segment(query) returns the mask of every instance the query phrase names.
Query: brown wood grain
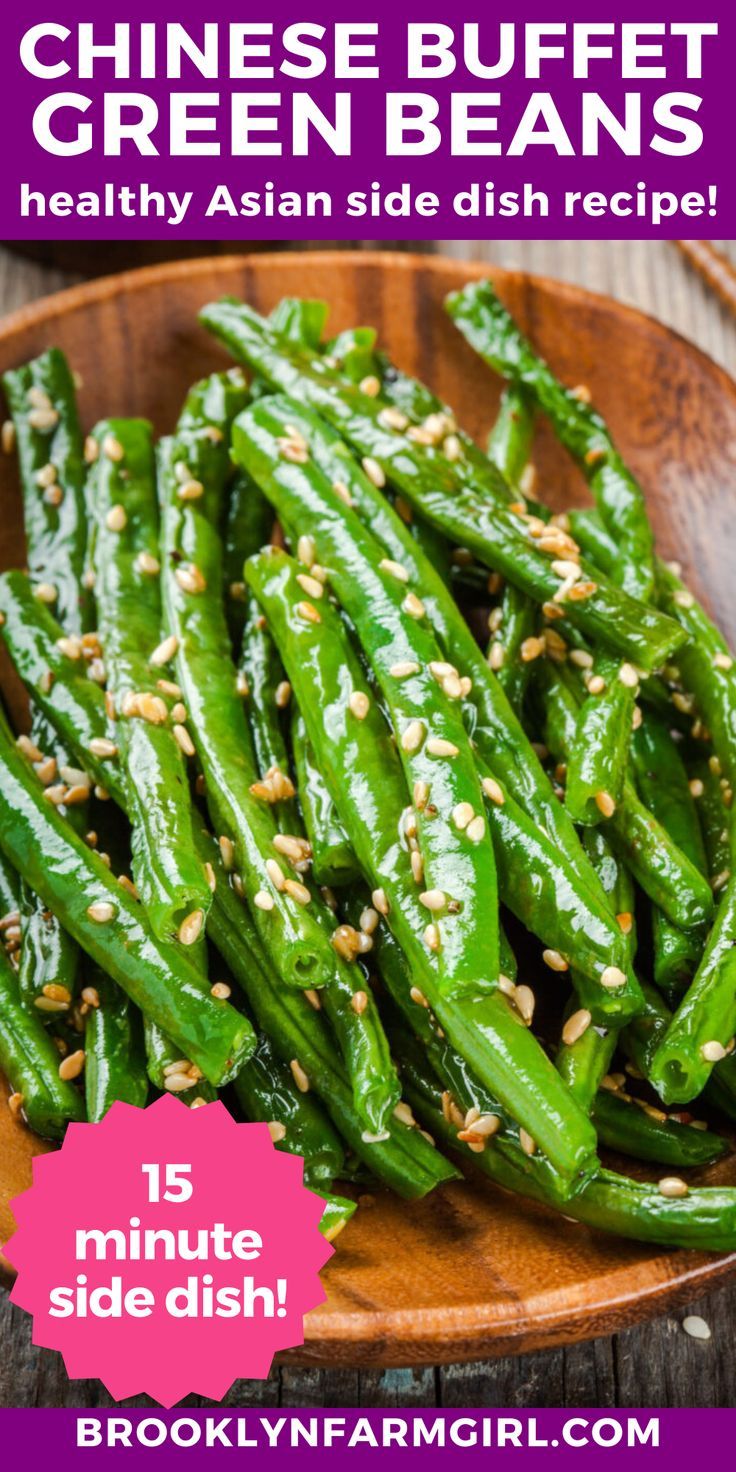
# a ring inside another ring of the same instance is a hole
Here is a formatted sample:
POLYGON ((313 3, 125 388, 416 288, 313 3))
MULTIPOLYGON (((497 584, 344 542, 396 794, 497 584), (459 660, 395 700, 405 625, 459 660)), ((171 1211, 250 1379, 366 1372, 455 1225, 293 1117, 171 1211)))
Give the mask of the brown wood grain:
MULTIPOLYGON (((520 1204, 475 1177, 410 1208, 381 1194, 348 1227, 326 1272, 327 1302, 310 1317, 303 1362, 379 1366, 454 1360, 575 1342, 691 1298, 705 1284, 734 1273, 736 1260, 687 1253, 660 1253, 593 1234, 538 1207, 520 1204)), ((106 412, 147 414, 160 430, 171 427, 184 391, 193 378, 224 360, 196 324, 196 309, 211 296, 234 291, 266 311, 285 291, 327 296, 332 303, 335 329, 362 319, 373 323, 400 366, 417 371, 460 409, 462 421, 480 436, 491 421, 500 386, 479 365, 440 311, 444 292, 478 270, 439 259, 320 253, 179 264, 78 288, 18 313, 0 329, 0 368, 22 361, 54 341, 64 347, 83 376, 82 411, 88 423, 106 412)), ((730 581, 734 543, 730 513, 736 464, 736 389, 711 361, 648 318, 572 287, 512 272, 496 274, 509 305, 566 382, 586 382, 647 489, 663 552, 681 557, 695 585, 731 635, 736 636, 730 581)), ((536 451, 543 493, 558 507, 580 497, 582 485, 550 436, 542 435, 536 451)), ((0 466, 0 563, 22 559, 18 498, 11 465, 0 466)), ((725 1166, 717 1178, 736 1180, 733 1165, 725 1166)))

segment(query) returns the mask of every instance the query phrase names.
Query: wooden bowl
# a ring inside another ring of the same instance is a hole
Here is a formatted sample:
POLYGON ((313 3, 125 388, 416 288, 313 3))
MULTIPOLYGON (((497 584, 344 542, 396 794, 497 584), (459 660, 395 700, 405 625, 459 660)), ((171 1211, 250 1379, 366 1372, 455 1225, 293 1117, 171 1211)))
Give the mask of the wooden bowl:
MULTIPOLYGON (((329 1297, 307 1320, 305 1345, 292 1358, 302 1363, 388 1366, 468 1359, 567 1343, 616 1329, 693 1297, 707 1286, 736 1274, 736 1255, 657 1251, 594 1233, 540 1207, 511 1198, 473 1175, 412 1206, 377 1192, 345 1230, 324 1275, 329 1297)), ((493 417, 500 385, 464 344, 442 311, 444 293, 488 269, 425 256, 335 252, 207 259, 142 270, 73 289, 21 311, 0 326, 0 370, 22 362, 51 344, 61 345, 83 377, 81 408, 88 424, 107 413, 148 415, 160 432, 172 428, 184 391, 193 379, 225 362, 220 350, 197 325, 197 308, 214 296, 234 292, 266 311, 286 292, 325 297, 332 305, 332 329, 368 321, 401 366, 423 377, 454 405, 469 431, 482 437, 493 417)), ((577 288, 520 273, 492 272, 506 302, 566 383, 587 383, 628 460, 645 485, 662 553, 682 560, 688 576, 732 640, 736 640, 733 588, 733 484, 736 477, 736 387, 723 372, 693 347, 645 316, 577 288)), ((29 1184, 32 1139, 0 1104, 0 1242, 12 1230, 7 1201, 29 1184)), ((581 479, 547 432, 541 432, 536 453, 542 494, 559 508, 585 495, 581 479)), ((0 565, 22 565, 24 553, 15 465, 5 458, 0 466, 0 565)), ((734 1159, 701 1175, 703 1180, 736 1183, 734 1159)))

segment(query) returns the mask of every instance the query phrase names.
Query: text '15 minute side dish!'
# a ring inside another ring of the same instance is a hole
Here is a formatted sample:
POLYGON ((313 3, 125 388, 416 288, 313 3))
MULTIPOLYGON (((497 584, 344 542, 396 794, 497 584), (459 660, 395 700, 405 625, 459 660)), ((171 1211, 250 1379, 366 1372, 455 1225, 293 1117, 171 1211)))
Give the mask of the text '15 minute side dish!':
POLYGON ((462 429, 454 411, 389 360, 366 327, 327 337, 325 304, 287 298, 266 318, 231 298, 204 307, 202 321, 239 363, 194 385, 169 436, 157 442, 146 419, 108 418, 82 437, 73 374, 59 349, 5 375, 4 449, 19 456, 28 568, 0 576, 0 637, 30 700, 30 728, 18 736, 0 711, 0 1063, 11 1085, 10 1109, 41 1135, 59 1139, 70 1120, 99 1120, 116 1098, 143 1106, 151 1090, 169 1090, 193 1108, 217 1097, 247 1120, 267 1121, 276 1147, 304 1157, 306 1182, 327 1200, 322 1230, 336 1236, 368 1180, 416 1200, 468 1168, 593 1227, 667 1246, 736 1249, 736 1189, 694 1183, 690 1175, 729 1153, 728 1123, 736 1120, 736 877, 732 876, 731 802, 736 773, 736 673, 726 643, 673 566, 657 558, 642 492, 584 388, 564 388, 522 335, 487 281, 452 294, 446 306, 459 331, 507 385, 484 451, 462 429), (590 506, 557 516, 538 496, 531 456, 536 416, 545 416, 589 483, 590 506), (632 1179, 611 1167, 611 1152, 643 1162, 632 1179))

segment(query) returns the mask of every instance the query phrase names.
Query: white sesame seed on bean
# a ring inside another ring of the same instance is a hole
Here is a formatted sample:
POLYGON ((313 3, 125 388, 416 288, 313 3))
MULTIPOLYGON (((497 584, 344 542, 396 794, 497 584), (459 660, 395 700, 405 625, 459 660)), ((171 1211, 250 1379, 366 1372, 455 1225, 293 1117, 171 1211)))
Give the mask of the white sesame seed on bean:
POLYGON ((198 940, 203 928, 205 917, 204 910, 198 908, 193 911, 184 919, 179 927, 178 936, 180 943, 186 946, 191 946, 198 940))
POLYGON ((471 820, 467 827, 466 832, 469 839, 473 842, 481 842, 485 836, 486 830, 486 822, 484 816, 479 814, 471 820))
POLYGON ((688 1315, 682 1322, 682 1328, 690 1337, 704 1341, 710 1340, 711 1336, 711 1329, 705 1320, 700 1315, 688 1315))
POLYGON ((670 1199, 676 1199, 683 1198, 688 1195, 688 1187, 685 1181, 677 1177, 673 1176, 660 1179, 658 1183, 658 1189, 661 1195, 670 1199))
POLYGON ((423 721, 417 719, 410 722, 402 733, 401 740, 401 746, 403 751, 408 754, 415 752, 420 748, 424 739, 425 731, 425 727, 423 721))
POLYGON ((175 579, 183 592, 193 595, 202 594, 206 589, 206 579, 198 567, 192 563, 180 565, 175 572, 175 579))
POLYGON ((281 867, 277 861, 269 858, 266 862, 266 871, 271 882, 278 891, 283 891, 286 881, 281 867))
POLYGON ((726 1057, 727 1050, 718 1040, 711 1040, 703 1044, 701 1048, 701 1055, 705 1061, 713 1063, 721 1061, 726 1057))
POLYGON ((452 819, 457 829, 461 831, 465 830, 475 815, 473 805, 465 801, 456 805, 452 812, 452 819))
POLYGON ((10 455, 14 452, 16 445, 16 434, 14 422, 10 419, 3 421, 0 441, 3 453, 10 455))
POLYGON ((307 1074, 299 1062, 296 1058, 291 1060, 290 1065, 291 1072, 295 1083, 300 1092, 307 1093, 310 1087, 310 1081, 307 1074))
POLYGON ((548 948, 543 950, 542 957, 545 964, 551 969, 558 972, 566 972, 569 968, 569 963, 559 951, 548 948))
POLYGON ((285 1125, 279 1121, 268 1121, 268 1127, 272 1142, 276 1144, 283 1140, 286 1136, 287 1131, 285 1125))
POLYGON ((371 896, 373 908, 381 915, 386 916, 389 914, 390 906, 388 896, 383 888, 378 888, 373 891, 371 896))
POLYGON ((379 463, 372 456, 365 456, 362 460, 362 467, 369 480, 379 489, 383 488, 386 483, 385 473, 379 463))
POLYGON ((419 619, 425 616, 425 606, 421 599, 413 592, 409 592, 403 601, 402 608, 406 614, 415 619, 419 619))
POLYGON ((406 583, 409 579, 409 574, 407 570, 403 565, 392 559, 386 558, 382 558, 379 563, 380 569, 388 573, 400 582, 406 583))
POLYGON ((419 895, 420 902, 423 906, 433 912, 439 912, 445 908, 447 901, 447 897, 443 891, 436 889, 425 891, 419 895))
POLYGON ((171 634, 158 644, 150 656, 149 663, 156 667, 162 666, 170 662, 176 653, 178 648, 178 639, 176 635, 171 634))
POLYGON ((211 994, 215 999, 222 1000, 228 1000, 232 994, 232 989, 228 983, 224 982, 217 982, 210 987, 211 994))
POLYGON ((136 570, 147 576, 156 576, 161 572, 160 563, 154 555, 145 551, 141 551, 136 558, 135 563, 136 570))
POLYGON ((173 735, 180 749, 185 757, 191 758, 195 753, 195 745, 189 732, 185 726, 179 723, 175 723, 172 729, 173 735))
POLYGON ((592 1019, 591 1013, 584 1007, 571 1014, 564 1024, 562 1031, 562 1040, 565 1045, 571 1046, 581 1038, 590 1026, 592 1019))
POLYGON ((602 986, 612 989, 620 988, 626 984, 626 975, 620 968, 613 966, 608 966, 602 971, 599 979, 602 986))
POLYGON ((402 679, 418 673, 420 669, 420 665, 411 661, 402 661, 396 663, 390 667, 389 672, 392 678, 402 679))
POLYGON ((612 796, 608 793, 604 791, 600 791, 595 794, 594 800, 598 809, 605 818, 610 818, 614 813, 616 809, 616 804, 612 796))
POLYGON ((273 896, 268 892, 261 890, 256 893, 254 897, 254 903, 256 907, 265 912, 273 910, 275 903, 273 896))
POLYGON ((457 756, 459 752, 459 748, 452 742, 443 738, 438 738, 434 737, 429 739, 426 744, 426 751, 430 755, 442 758, 451 758, 457 756))
POLYGON ((123 460, 125 454, 123 445, 114 435, 110 433, 103 438, 101 448, 102 452, 107 458, 113 462, 118 463, 123 460))
POLYGON ((436 923, 430 923, 426 928, 424 932, 424 941, 428 949, 434 952, 439 952, 441 941, 439 929, 436 923))
POLYGON ((39 601, 45 604, 52 604, 57 600, 58 594, 56 586, 47 582, 40 582, 35 586, 34 595, 39 601))
POLYGON ((97 901, 88 906, 86 912, 88 918, 97 923, 107 923, 113 920, 117 913, 117 909, 115 905, 108 901, 97 901))
POLYGON ((367 716, 370 706, 370 700, 367 694, 362 691, 353 691, 350 696, 349 701, 349 707, 351 712, 357 719, 362 721, 367 716))

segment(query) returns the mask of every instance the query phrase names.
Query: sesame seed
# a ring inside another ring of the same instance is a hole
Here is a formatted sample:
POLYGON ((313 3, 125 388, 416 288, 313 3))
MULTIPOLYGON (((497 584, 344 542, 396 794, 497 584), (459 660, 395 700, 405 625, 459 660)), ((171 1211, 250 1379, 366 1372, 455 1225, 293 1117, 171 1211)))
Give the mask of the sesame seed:
POLYGON ((726 671, 730 670, 733 666, 733 659, 725 653, 719 652, 714 656, 713 663, 715 668, 726 671))
POLYGON ((481 785, 486 796, 494 803, 498 805, 503 805, 505 801, 505 795, 501 786, 493 777, 486 777, 482 778, 481 785))
POLYGON ((198 908, 189 914, 182 922, 178 931, 178 939, 180 943, 186 946, 192 945, 198 940, 203 928, 205 917, 204 909, 198 908))
POLYGON ((401 564, 389 558, 382 558, 379 563, 379 568, 388 573, 399 581, 405 583, 409 581, 409 574, 406 568, 401 564))
POLYGON ((541 656, 545 650, 545 639, 533 636, 528 638, 523 641, 520 647, 520 655, 522 662, 526 663, 534 660, 541 656))
POLYGON ((59 413, 51 407, 39 407, 31 410, 28 416, 28 426, 42 433, 48 433, 55 429, 59 421, 59 413))
POLYGON ((661 1178, 658 1183, 658 1190, 662 1196, 673 1199, 682 1198, 688 1195, 688 1187, 685 1181, 680 1178, 674 1176, 661 1178))
POLYGON ((310 1087, 310 1081, 308 1076, 296 1057, 290 1061, 290 1069, 296 1085, 300 1092, 307 1093, 310 1087))
POLYGON ((639 679, 637 671, 634 666, 626 662, 621 665, 619 672, 619 679, 627 688, 634 688, 638 686, 639 679))
POLYGON ((89 799, 90 787, 88 783, 82 784, 73 784, 67 788, 64 797, 64 805, 68 807, 80 804, 85 802, 89 799))
POLYGON ((216 982, 211 988, 211 995, 216 999, 227 1000, 232 994, 232 988, 226 982, 216 982))
POLYGON ((498 641, 494 641, 491 645, 488 655, 488 663, 491 670, 497 672, 502 668, 505 658, 505 650, 502 644, 498 641))
POLYGON ((311 900, 311 894, 309 890, 305 885, 294 879, 289 878, 284 880, 283 889, 295 902, 302 906, 308 905, 311 900))
POLYGON ((316 547, 314 538, 308 534, 304 534, 299 537, 297 545, 297 554, 298 560, 308 567, 311 567, 315 560, 316 556, 316 547))
POLYGON ((485 819, 482 815, 478 815, 469 823, 466 831, 468 836, 472 842, 479 842, 485 837, 486 827, 485 819))
POLYGON ((174 1093, 183 1092, 190 1088, 195 1087, 199 1080, 183 1072, 175 1072, 164 1078, 164 1090, 174 1093))
POLYGON ((605 818, 610 818, 616 810, 616 804, 611 795, 604 791, 600 791, 595 794, 594 800, 598 809, 605 818))
POLYGON ((7 419, 2 423, 1 440, 2 452, 9 455, 14 452, 16 444, 16 432, 14 423, 11 419, 7 419))
POLYGON ((513 998, 515 1006, 526 1024, 530 1025, 533 1017, 536 999, 532 989, 526 985, 521 984, 516 986, 513 998))
POLYGON ((451 434, 445 437, 442 445, 442 449, 445 456, 449 461, 454 462, 460 458, 462 451, 462 446, 460 440, 456 434, 451 434))
POLYGON ((475 815, 473 806, 468 802, 461 802, 452 810, 452 819, 455 825, 460 831, 464 831, 475 815))
POLYGON ((617 922, 623 934, 627 935, 631 933, 633 926, 633 915, 629 912, 622 912, 616 915, 617 922))
POLYGON ((423 992, 416 986, 412 986, 410 989, 410 998, 415 1004, 420 1005, 426 1008, 429 1008, 429 1003, 423 992))
POLYGON ((626 978, 625 973, 615 966, 607 966, 602 972, 599 979, 602 986, 613 989, 621 987, 626 984, 626 978))
POLYGON ((444 892, 440 890, 435 889, 422 892, 419 897, 421 903, 426 908, 433 912, 438 912, 445 908, 447 902, 447 898, 444 892))
POLYGON ((163 725, 168 717, 168 710, 165 702, 161 696, 152 694, 148 692, 143 692, 136 696, 136 703, 132 713, 148 723, 155 725, 163 725))
POLYGON ((711 1040, 702 1045, 700 1052, 704 1060, 711 1063, 716 1063, 724 1059, 727 1054, 727 1050, 718 1040, 711 1040))
POLYGON ((191 736, 186 727, 180 723, 176 723, 172 729, 172 733, 180 749, 185 757, 189 758, 195 755, 195 747, 191 736))
POLYGON ((67 1004, 71 1003, 71 993, 66 986, 56 983, 48 983, 42 987, 42 994, 46 997, 57 1002, 63 1002, 67 1004))
POLYGON ((569 963, 559 951, 552 949, 545 949, 542 954, 542 958, 546 965, 551 969, 558 972, 566 972, 569 968, 569 963))
POLYGON ((254 897, 254 903, 256 907, 265 912, 271 911, 274 907, 275 903, 273 896, 268 892, 261 890, 256 893, 254 897))
POLYGON ((571 1046, 581 1038, 590 1026, 592 1019, 590 1011, 583 1008, 572 1013, 565 1023, 562 1030, 562 1040, 565 1045, 571 1046))
POLYGON ((569 654, 569 661, 580 668, 587 669, 591 668, 593 664, 593 656, 589 652, 582 649, 572 649, 569 654))
POLYGON ((380 465, 373 457, 366 456, 361 460, 362 467, 367 477, 376 487, 380 489, 384 487, 386 483, 385 473, 380 465))
POLYGON ((425 616, 425 607, 421 599, 416 596, 413 592, 409 592, 403 601, 402 606, 403 611, 412 618, 419 619, 425 616))
POLYGON ((117 913, 117 909, 115 905, 108 901, 97 901, 88 906, 86 912, 88 918, 97 923, 107 923, 113 920, 117 913))
POLYGON ((179 698, 173 706, 171 710, 171 718, 173 722, 182 723, 186 721, 188 716, 187 709, 184 703, 179 698))
POLYGON ((698 779, 693 779, 689 781, 689 789, 692 796, 696 799, 702 797, 705 789, 702 780, 698 779))
POLYGON ((441 942, 439 928, 435 923, 431 923, 425 928, 423 940, 429 950, 435 952, 439 951, 441 942))
POLYGON ((361 913, 359 922, 360 928, 365 934, 372 935, 379 923, 379 914, 375 908, 366 906, 361 913))
POLYGON ((49 462, 35 473, 34 478, 36 485, 43 489, 50 487, 57 480, 57 470, 55 465, 49 462))
POLYGON ((176 635, 171 634, 160 643, 154 650, 150 657, 149 663, 156 667, 162 666, 170 662, 176 653, 178 648, 178 639, 176 635))
POLYGON ((598 695, 604 692, 606 688, 606 683, 604 678, 600 674, 592 675, 587 684, 587 689, 590 695, 598 695))
POLYGON ((346 484, 339 480, 332 482, 332 488, 334 492, 344 504, 351 508, 354 504, 353 499, 346 484))
POLYGON ((87 986, 82 989, 81 996, 82 1000, 88 1007, 97 1008, 100 1006, 100 999, 99 994, 96 988, 92 986, 87 986))
POLYGON ((368 1005, 368 997, 366 991, 360 990, 353 995, 351 1002, 351 1006, 353 1010, 357 1015, 361 1015, 366 1009, 368 1005))
POLYGON ((82 652, 81 641, 73 635, 69 637, 61 637, 56 642, 56 646, 63 655, 72 660, 76 661, 81 658, 82 652))
POLYGON ((271 882, 278 891, 283 891, 286 881, 280 865, 275 859, 268 859, 266 862, 266 871, 271 882))
POLYGON ((145 575, 150 576, 157 576, 160 572, 160 563, 157 558, 150 553, 145 551, 141 551, 136 558, 135 563, 136 570, 145 575))
POLYGON ((424 878, 424 864, 422 856, 418 849, 414 849, 411 853, 410 860, 413 878, 417 884, 422 883, 424 878))
POLYGON ((234 859, 234 846, 229 837, 223 835, 218 839, 218 844, 224 868, 228 872, 233 869, 234 859))
POLYGON ((693 596, 689 591, 682 589, 675 592, 673 596, 673 600, 676 606, 686 609, 691 609, 695 601, 693 596))
POLYGON ((413 720, 407 726, 401 736, 401 744, 402 750, 406 753, 411 753, 417 751, 422 744, 425 733, 425 727, 423 721, 419 720, 413 720))
POLYGON ((287 1132, 286 1127, 282 1122, 276 1121, 268 1121, 268 1127, 272 1142, 276 1144, 284 1139, 287 1132))
POLYGON ((280 456, 289 463, 304 464, 309 460, 309 450, 305 441, 300 437, 282 437, 277 442, 280 456))
POLYGON ((68 1081, 78 1078, 81 1074, 84 1068, 85 1062, 85 1052, 82 1048, 65 1057, 59 1065, 58 1072, 60 1079, 68 1081))
POLYGON ((706 1341, 711 1338, 711 1329, 705 1320, 700 1315, 689 1315, 683 1320, 682 1325, 683 1330, 691 1337, 699 1340, 706 1341))
POLYGON ((362 721, 366 716, 370 707, 370 700, 367 694, 361 691, 353 691, 349 700, 349 707, 352 713, 357 719, 362 721))
POLYGON ((459 755, 459 748, 453 743, 443 738, 430 738, 426 744, 426 749, 427 753, 433 756, 444 758, 451 758, 459 755))
POLYGON ((199 568, 193 563, 180 565, 175 572, 175 578, 182 591, 194 595, 202 593, 206 590, 206 580, 199 568))
POLYGON ((420 780, 414 783, 413 790, 413 802, 418 811, 423 811, 427 804, 430 791, 429 784, 424 781, 420 780))
POLYGON ((380 381, 376 375, 367 375, 360 381, 359 386, 361 392, 371 397, 376 397, 380 393, 381 385, 380 381))
POLYGON ((316 624, 321 623, 321 615, 311 602, 303 600, 296 605, 296 611, 298 615, 302 620, 316 624))
POLYGON ((389 668, 389 673, 393 678, 402 679, 420 672, 420 664, 409 661, 403 661, 394 664, 389 668))
POLYGON ((34 1005, 38 1010, 50 1013, 59 1013, 68 1011, 69 1007, 69 1002, 58 1001, 40 994, 34 1001, 34 1005))
POLYGON ((199 480, 193 479, 189 479, 181 484, 178 489, 177 495, 180 500, 185 502, 197 500, 202 497, 204 490, 204 486, 199 480))
POLYGON ((406 429, 409 423, 408 418, 404 412, 393 406, 389 406, 382 409, 378 416, 378 422, 382 427, 402 431, 406 429))
POLYGON ((319 599, 323 597, 324 591, 323 584, 317 579, 309 574, 299 573, 296 577, 297 582, 305 592, 314 598, 319 599))
POLYGON ((119 748, 115 743, 106 738, 94 738, 89 744, 89 750, 92 755, 100 759, 112 758, 118 755, 119 748))
POLYGON ((47 582, 42 582, 37 584, 34 590, 34 596, 41 602, 45 604, 51 604, 56 601, 58 594, 55 585, 47 582))
POLYGON ((522 1149, 526 1155, 533 1156, 536 1152, 537 1147, 536 1143, 529 1133, 524 1129, 520 1127, 519 1134, 519 1141, 522 1149))
POLYGON ((116 437, 112 434, 108 434, 103 439, 101 448, 104 455, 110 460, 114 462, 120 462, 124 457, 124 447, 116 437))

